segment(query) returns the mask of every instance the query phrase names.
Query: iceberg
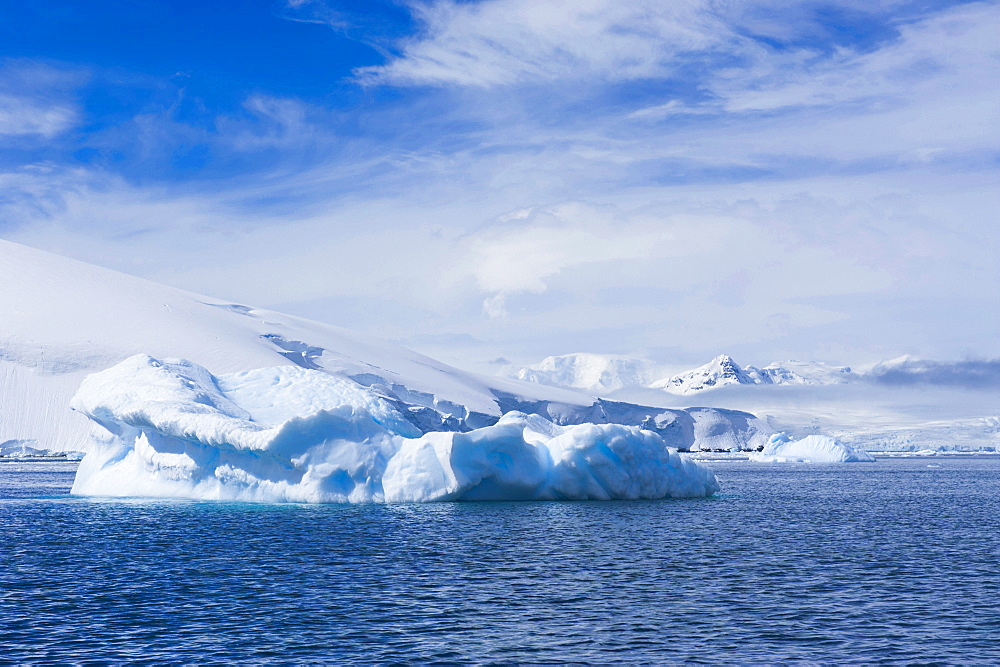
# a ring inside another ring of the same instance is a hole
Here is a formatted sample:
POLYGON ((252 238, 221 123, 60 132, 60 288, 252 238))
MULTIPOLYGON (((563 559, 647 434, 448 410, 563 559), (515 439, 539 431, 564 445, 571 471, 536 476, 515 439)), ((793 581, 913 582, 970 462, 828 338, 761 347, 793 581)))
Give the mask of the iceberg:
POLYGON ((465 432, 420 432, 386 397, 347 378, 296 366, 264 368, 216 376, 194 362, 137 355, 85 379, 72 400, 72 408, 92 420, 93 444, 79 468, 72 492, 78 496, 159 497, 248 501, 353 503, 461 500, 561 500, 685 498, 710 496, 720 488, 710 469, 678 455, 658 434, 633 426, 591 423, 562 426, 536 415, 508 411, 496 424, 465 432))
POLYGON ((20 460, 21 459, 52 458, 62 458, 68 460, 79 460, 83 457, 83 453, 79 452, 60 450, 54 451, 48 449, 31 446, 27 443, 35 441, 13 440, 0 442, 0 458, 20 460))
POLYGON ((779 433, 772 436, 763 451, 749 454, 750 461, 773 463, 778 462, 831 463, 854 462, 875 462, 874 457, 867 452, 853 447, 829 436, 817 435, 810 435, 794 441, 786 433, 779 433))

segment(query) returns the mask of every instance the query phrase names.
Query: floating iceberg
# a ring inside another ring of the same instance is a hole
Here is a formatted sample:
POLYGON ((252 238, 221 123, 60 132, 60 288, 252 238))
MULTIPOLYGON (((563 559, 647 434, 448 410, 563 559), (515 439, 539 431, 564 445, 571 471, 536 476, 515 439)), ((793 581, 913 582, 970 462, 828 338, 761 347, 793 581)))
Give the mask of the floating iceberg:
POLYGON ((446 500, 625 499, 709 496, 720 488, 711 470, 681 457, 656 434, 636 427, 611 424, 557 425, 539 416, 510 411, 494 425, 466 432, 433 432, 422 435, 387 399, 347 378, 294 366, 259 369, 216 377, 195 363, 136 355, 105 371, 86 377, 71 405, 94 421, 94 446, 79 468, 73 491, 77 495, 163 497, 278 502, 416 502, 446 500))
POLYGON ((867 452, 857 449, 828 436, 812 435, 794 441, 784 433, 779 433, 772 436, 762 452, 749 454, 750 460, 758 462, 795 462, 818 463, 863 462, 874 462, 874 458, 867 452))
POLYGON ((83 452, 63 451, 64 450, 57 451, 31 446, 26 443, 35 441, 13 440, 0 442, 0 458, 15 459, 56 458, 61 458, 69 460, 80 460, 83 456, 83 452))

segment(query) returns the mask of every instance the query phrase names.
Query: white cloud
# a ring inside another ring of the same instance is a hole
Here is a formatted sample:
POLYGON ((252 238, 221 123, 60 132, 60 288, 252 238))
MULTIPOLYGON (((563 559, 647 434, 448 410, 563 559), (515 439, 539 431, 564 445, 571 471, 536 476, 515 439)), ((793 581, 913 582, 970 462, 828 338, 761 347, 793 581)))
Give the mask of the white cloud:
POLYGON ((421 350, 467 365, 503 354, 527 356, 586 348, 631 353, 648 351, 667 362, 661 347, 685 351, 692 361, 719 351, 752 351, 753 358, 822 357, 852 364, 906 351, 933 357, 962 356, 964 345, 993 356, 1000 354, 981 309, 997 297, 996 230, 980 220, 1000 205, 992 183, 933 173, 890 180, 864 178, 727 186, 701 186, 619 194, 617 204, 574 202, 512 209, 507 198, 481 193, 465 201, 447 199, 447 185, 425 185, 424 204, 411 193, 274 212, 245 205, 260 188, 200 193, 137 187, 98 173, 39 168, 0 175, 0 190, 23 192, 20 205, 3 216, 26 224, 4 236, 222 298, 292 311, 391 338, 462 332, 485 342, 460 349, 421 343, 421 350))
MULTIPOLYGON (((383 66, 363 70, 365 80, 393 84, 428 84, 478 88, 537 82, 571 83, 574 91, 598 91, 603 83, 641 78, 670 79, 685 64, 698 63, 680 77, 678 91, 652 105, 625 111, 621 118, 629 128, 594 110, 590 124, 579 124, 558 104, 559 93, 548 99, 505 91, 503 100, 478 98, 465 111, 497 126, 497 134, 483 136, 484 145, 567 145, 573 152, 623 164, 650 159, 692 159, 707 165, 762 166, 784 157, 843 160, 874 159, 916 163, 947 159, 955 152, 996 150, 1000 134, 1000 7, 994 2, 972 3, 895 19, 895 34, 875 44, 821 51, 807 46, 778 49, 747 35, 764 33, 789 38, 819 31, 823 7, 807 1, 792 8, 763 0, 656 2, 496 0, 472 3, 444 1, 412 5, 425 30, 400 46, 400 55, 383 66), (682 135, 670 127, 677 118, 686 119, 682 135)), ((845 11, 870 12, 892 29, 893 4, 870 5, 846 1, 835 4, 845 11)))
POLYGON ((673 69, 673 60, 683 53, 713 49, 738 38, 710 10, 712 4, 706 0, 633 0, 627 3, 614 0, 493 0, 489 2, 469 3, 446 0, 412 5, 416 18, 425 26, 424 34, 402 44, 402 55, 383 66, 359 70, 363 79, 400 84, 448 84, 487 86, 525 82, 599 77, 610 81, 662 76, 673 69))
MULTIPOLYGON (((437 160, 438 176, 464 178, 479 174, 495 188, 519 188, 530 202, 574 197, 581 190, 596 194, 634 185, 717 177, 757 171, 789 179, 799 169, 856 170, 909 169, 931 164, 985 164, 1000 146, 1000 51, 992 37, 1000 28, 1000 12, 996 3, 972 3, 897 22, 896 36, 862 48, 820 53, 806 48, 777 50, 733 32, 752 18, 766 14, 806 32, 816 29, 801 21, 802 6, 787 12, 767 3, 531 3, 514 0, 475 3, 437 3, 418 6, 428 17, 426 32, 403 47, 401 57, 368 74, 385 83, 437 83, 473 87, 453 105, 452 119, 477 128, 466 137, 470 146, 437 160), (658 37, 657 21, 643 21, 643 10, 667 20, 682 11, 706 18, 684 25, 707 27, 704 39, 679 42, 699 51, 685 56, 702 66, 697 77, 680 83, 701 93, 698 99, 671 92, 652 105, 630 109, 618 99, 607 105, 601 87, 607 78, 629 78, 631 70, 618 66, 614 40, 648 40, 652 46, 632 49, 637 54, 659 54, 643 61, 642 74, 666 77, 681 56, 670 39, 658 37), (542 81, 570 83, 559 90, 579 96, 571 106, 562 105, 562 92, 539 93, 532 86, 489 89, 497 84, 542 81), (717 48, 739 66, 718 67, 712 55, 717 48), (571 17, 565 34, 558 26, 557 14, 571 17), (424 49, 439 55, 424 59, 424 49), (546 199, 532 194, 547 189, 546 199)), ((863 11, 865 4, 845 2, 846 9, 863 11)), ((889 11, 892 7, 881 4, 870 11, 889 11)))
MULTIPOLYGON (((687 65, 696 65, 684 78, 694 88, 704 88, 722 95, 731 110, 771 108, 778 104, 830 102, 834 88, 854 96, 879 84, 878 65, 865 67, 863 54, 843 47, 830 53, 829 46, 776 48, 770 40, 822 44, 838 11, 852 14, 860 23, 897 22, 904 43, 910 30, 906 22, 922 16, 916 11, 900 12, 904 1, 871 3, 837 0, 823 2, 807 0, 790 5, 779 0, 675 0, 669 3, 658 0, 487 0, 473 3, 454 0, 410 1, 409 6, 422 31, 397 45, 397 55, 385 64, 356 70, 361 79, 371 83, 487 87, 526 83, 607 82, 669 78, 687 65), (849 71, 858 88, 850 92, 836 73, 849 71), (824 79, 830 71, 835 81, 815 81, 815 86, 795 79, 824 79)), ((964 26, 949 26, 947 18, 935 24, 939 39, 932 55, 943 55, 953 45, 958 53, 990 45, 992 19, 980 26, 981 39, 963 44, 954 39, 964 26)), ((980 3, 943 12, 957 23, 998 13, 993 3, 980 3)))
POLYGON ((34 135, 49 139, 71 128, 78 120, 76 110, 68 106, 48 104, 43 101, 4 94, 0 94, 0 135, 15 136, 34 135))
POLYGON ((21 60, 0 61, 0 137, 32 137, 44 139, 51 139, 77 125, 80 120, 78 108, 71 94, 85 79, 85 73, 77 70, 64 70, 31 61, 21 60))
MULTIPOLYGON (((267 151, 267 167, 231 180, 139 187, 108 173, 38 166, 0 174, 8 237, 225 298, 285 309, 389 337, 471 335, 482 344, 421 349, 461 364, 458 354, 525 357, 587 349, 666 356, 682 349, 693 361, 724 351, 756 358, 820 357, 850 363, 905 351, 940 357, 960 357, 966 348, 995 357, 1000 351, 984 312, 995 312, 1000 275, 996 259, 998 195, 993 151, 1000 150, 997 53, 989 37, 998 27, 995 5, 978 4, 952 9, 899 27, 898 37, 861 52, 774 51, 732 34, 746 2, 494 2, 420 4, 427 30, 402 48, 401 57, 367 74, 378 82, 446 84, 462 90, 405 92, 400 107, 363 109, 376 136, 336 136, 338 113, 290 99, 250 96, 241 112, 217 120, 218 135, 198 134, 217 151, 267 151), (713 93, 711 102, 642 96, 645 111, 618 100, 566 109, 558 93, 507 84, 565 81, 580 88, 645 76, 669 76, 679 61, 719 53, 739 54, 744 67, 737 71, 707 67, 698 83, 713 93)), ((151 118, 149 150, 161 151, 178 130, 151 118)), ((784 14, 775 13, 775 25, 755 27, 784 36, 784 14)))
POLYGON ((501 216, 496 224, 462 238, 457 249, 459 259, 452 272, 454 282, 463 282, 470 274, 480 289, 488 294, 483 304, 483 311, 491 318, 506 316, 506 302, 509 297, 523 292, 541 293, 547 290, 547 279, 569 269, 585 265, 643 258, 654 256, 670 238, 670 232, 662 229, 632 229, 625 233, 618 229, 617 212, 612 208, 571 202, 549 207, 517 211, 501 216))
POLYGON ((337 30, 345 29, 350 25, 343 13, 334 9, 324 0, 285 0, 282 8, 284 12, 280 15, 285 19, 299 22, 325 25, 337 30))
POLYGON ((316 109, 294 99, 284 98, 255 94, 245 100, 243 106, 259 122, 252 124, 228 118, 220 118, 216 121, 222 140, 237 150, 253 150, 268 147, 300 147, 321 142, 329 136, 318 123, 313 122, 309 115, 318 115, 316 109))
POLYGON ((1000 8, 994 3, 976 3, 952 9, 900 27, 898 38, 871 52, 859 52, 841 49, 828 58, 802 51, 782 58, 773 54, 756 60, 753 67, 725 71, 708 84, 727 112, 765 111, 801 106, 841 106, 852 103, 889 106, 942 94, 953 97, 976 91, 992 90, 996 100, 996 89, 1000 82, 1000 44, 995 37, 1000 31, 1000 8))

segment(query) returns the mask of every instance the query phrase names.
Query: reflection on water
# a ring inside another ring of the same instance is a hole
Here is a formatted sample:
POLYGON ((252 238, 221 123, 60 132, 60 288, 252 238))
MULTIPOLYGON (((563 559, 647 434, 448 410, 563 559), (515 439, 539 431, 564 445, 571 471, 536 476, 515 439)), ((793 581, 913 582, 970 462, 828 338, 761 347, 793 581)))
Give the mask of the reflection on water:
POLYGON ((1000 546, 1000 460, 952 459, 906 459, 840 466, 758 465, 737 461, 713 463, 725 491, 712 499, 632 502, 450 503, 422 505, 323 506, 68 498, 74 463, 0 463, 0 542, 5 552, 0 577, 0 655, 11 661, 432 661, 734 662, 787 660, 1000 662, 997 558, 1000 546))

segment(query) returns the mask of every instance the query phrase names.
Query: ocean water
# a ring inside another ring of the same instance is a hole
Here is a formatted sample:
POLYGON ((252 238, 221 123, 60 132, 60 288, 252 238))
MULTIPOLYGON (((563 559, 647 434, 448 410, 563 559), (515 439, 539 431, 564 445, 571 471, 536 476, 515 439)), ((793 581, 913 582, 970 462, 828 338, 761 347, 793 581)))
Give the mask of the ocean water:
POLYGON ((69 498, 75 463, 0 463, 0 658, 5 662, 113 661, 228 662, 761 662, 794 661, 1000 662, 1000 457, 940 457, 830 466, 770 465, 733 461, 713 463, 725 491, 713 499, 624 502, 453 503, 387 506, 318 506, 69 498))

